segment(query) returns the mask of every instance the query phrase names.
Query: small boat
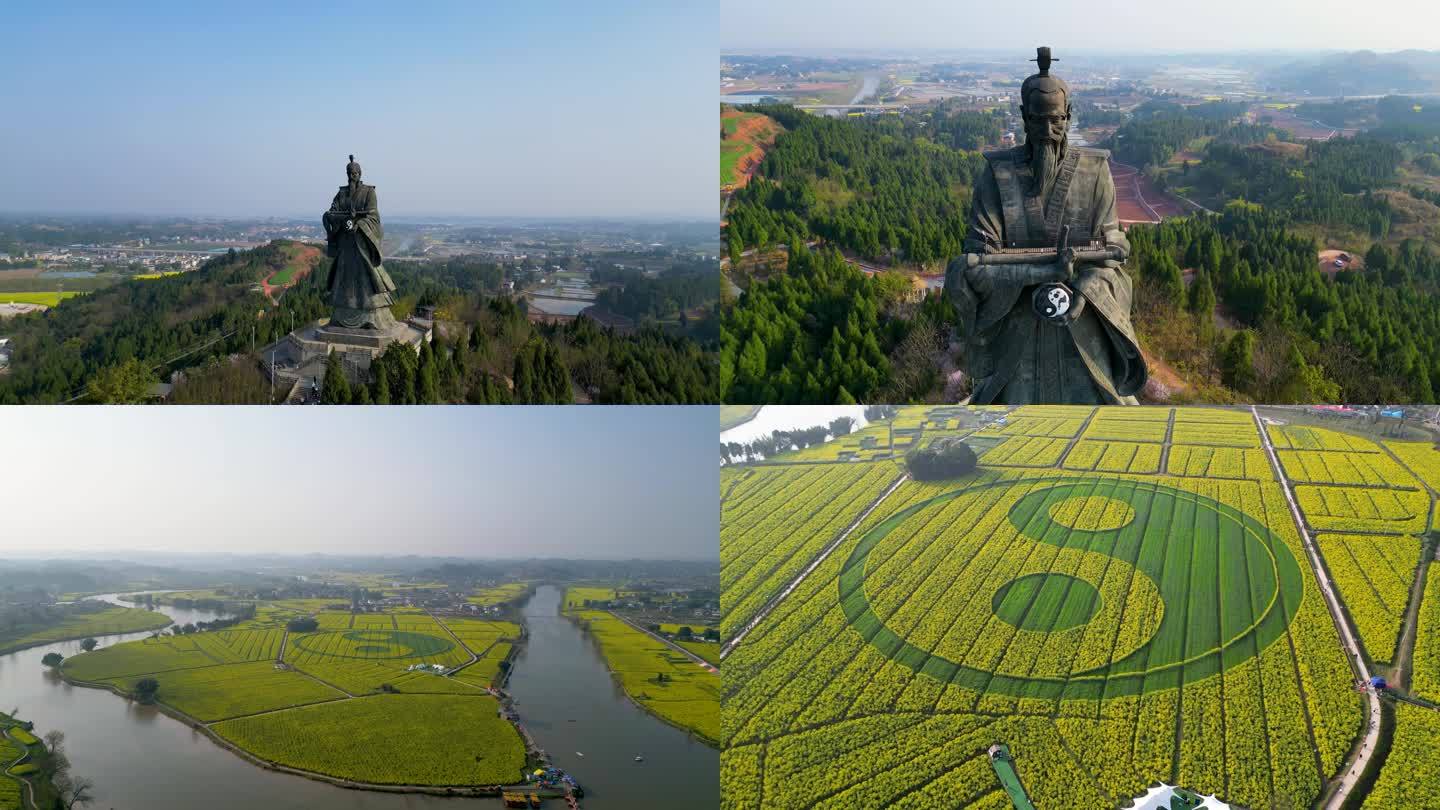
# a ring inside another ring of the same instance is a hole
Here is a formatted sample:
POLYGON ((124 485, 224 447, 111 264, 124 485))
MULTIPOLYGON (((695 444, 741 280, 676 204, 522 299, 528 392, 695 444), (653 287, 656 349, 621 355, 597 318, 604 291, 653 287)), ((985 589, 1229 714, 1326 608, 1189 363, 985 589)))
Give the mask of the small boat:
POLYGON ((575 752, 578 757, 584 757, 584 754, 581 752, 575 751, 577 752, 575 752))
POLYGON ((637 755, 634 760, 636 762, 643 762, 643 757, 639 755, 637 755))

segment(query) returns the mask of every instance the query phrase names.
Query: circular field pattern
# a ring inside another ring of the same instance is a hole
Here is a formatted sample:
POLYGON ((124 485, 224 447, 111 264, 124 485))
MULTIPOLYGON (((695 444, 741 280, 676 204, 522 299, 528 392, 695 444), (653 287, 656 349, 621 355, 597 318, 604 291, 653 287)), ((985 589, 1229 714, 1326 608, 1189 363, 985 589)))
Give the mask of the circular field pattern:
POLYGON ((848 558, 839 577, 839 597, 850 626, 887 657, 937 679, 980 690, 1026 697, 1108 697, 1166 689, 1208 677, 1251 659, 1282 636, 1298 610, 1305 584, 1293 553, 1260 522, 1228 504, 1191 492, 1146 481, 1084 477, 1004 480, 959 488, 907 507, 868 530, 848 558), (944 555, 921 565, 927 579, 921 586, 888 587, 922 544, 944 555))
POLYGON ((350 630, 348 631, 307 633, 294 639, 293 644, 305 651, 329 657, 359 659, 397 659, 423 657, 439 655, 454 648, 454 643, 448 639, 417 632, 382 630, 350 630))

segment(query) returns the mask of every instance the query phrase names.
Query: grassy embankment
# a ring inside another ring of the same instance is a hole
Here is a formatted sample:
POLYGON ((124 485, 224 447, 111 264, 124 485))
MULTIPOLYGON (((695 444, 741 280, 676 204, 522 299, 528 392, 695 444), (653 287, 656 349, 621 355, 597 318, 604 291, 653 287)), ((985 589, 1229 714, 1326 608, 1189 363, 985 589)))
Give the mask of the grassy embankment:
MULTIPOLYGON (((600 643, 603 654, 613 676, 638 705, 665 721, 691 732, 709 744, 718 745, 720 728, 719 675, 704 669, 646 633, 634 629, 607 612, 566 608, 600 643)), ((572 604, 576 599, 567 591, 566 604, 572 604)))

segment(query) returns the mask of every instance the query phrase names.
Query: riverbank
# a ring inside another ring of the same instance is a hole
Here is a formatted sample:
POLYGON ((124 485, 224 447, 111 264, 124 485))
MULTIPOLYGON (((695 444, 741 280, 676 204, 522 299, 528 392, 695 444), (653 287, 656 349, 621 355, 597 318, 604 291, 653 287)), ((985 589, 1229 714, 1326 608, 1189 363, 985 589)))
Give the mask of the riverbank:
POLYGON ((757 416, 763 405, 720 405, 719 431, 723 432, 747 423, 757 416))
POLYGON ((93 619, 82 626, 71 627, 67 621, 46 630, 58 630, 58 635, 35 639, 33 633, 10 642, 0 642, 0 656, 38 647, 98 637, 139 632, 148 632, 165 628, 174 623, 167 615, 137 608, 118 607, 91 614, 79 614, 93 619), (136 621, 121 621, 129 618, 136 621), (148 614, 143 617, 134 614, 148 614))
MULTIPOLYGON (((396 793, 462 797, 499 797, 503 791, 513 789, 513 785, 402 785, 368 782, 334 776, 285 764, 262 757, 222 737, 206 723, 167 703, 158 700, 148 705, 169 717, 205 735, 211 742, 251 764, 277 772, 298 776, 349 789, 396 793)), ((113 684, 80 680, 62 670, 58 673, 66 683, 75 686, 106 691, 130 701, 138 701, 131 695, 113 684)), ((564 796, 563 791, 556 791, 552 798, 564 796)), ((523 740, 525 735, 517 729, 523 740)), ((537 788, 541 795, 547 794, 537 788)), ((490 698, 498 700, 492 693, 490 698)), ((365 698, 351 698, 358 701, 365 698)))
POLYGON ((598 643, 612 678, 635 705, 665 723, 686 732, 709 747, 719 749, 719 672, 688 651, 678 650, 604 611, 584 610, 567 610, 564 615, 598 643), (666 652, 683 657, 684 664, 677 664, 665 656, 666 652), (671 693, 661 700, 651 696, 651 690, 671 693))

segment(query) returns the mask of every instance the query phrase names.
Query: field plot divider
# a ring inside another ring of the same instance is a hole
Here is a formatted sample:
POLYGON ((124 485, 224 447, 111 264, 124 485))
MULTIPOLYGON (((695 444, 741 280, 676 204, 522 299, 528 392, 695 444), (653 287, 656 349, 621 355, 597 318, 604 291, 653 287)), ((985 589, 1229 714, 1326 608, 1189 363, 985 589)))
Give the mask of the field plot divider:
MULTIPOLYGON (((1280 484, 1297 530, 1311 560, 1314 575, 1340 634, 1358 677, 1368 682, 1370 676, 1360 652, 1360 646, 1349 624, 1345 619, 1331 582, 1325 572, 1318 550, 1301 514, 1290 483, 1281 466, 1268 432, 1255 407, 1251 405, 1251 412, 1261 432, 1262 442, 1277 480, 1280 484)), ((1362 744, 1357 748, 1352 745, 1351 762, 1342 762, 1339 777, 1329 798, 1320 805, 1327 810, 1337 810, 1342 807, 1355 784, 1354 774, 1364 771, 1378 741, 1380 708, 1379 699, 1375 692, 1366 690, 1366 733, 1362 744)))
POLYGON ((1093 408, 1086 417, 1075 434, 1071 436, 1069 441, 1054 465, 1056 469, 1062 469, 1067 458, 1085 433, 1099 408, 1093 408))
POLYGON ((720 653, 721 661, 757 626, 769 615, 778 604, 798 587, 808 575, 827 559, 830 554, 852 534, 871 513, 909 477, 907 472, 902 472, 890 486, 880 495, 842 532, 817 555, 782 591, 771 598, 761 608, 734 637, 723 645, 720 653))

